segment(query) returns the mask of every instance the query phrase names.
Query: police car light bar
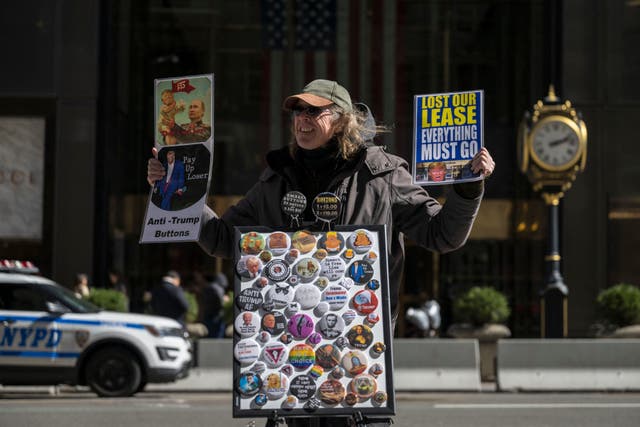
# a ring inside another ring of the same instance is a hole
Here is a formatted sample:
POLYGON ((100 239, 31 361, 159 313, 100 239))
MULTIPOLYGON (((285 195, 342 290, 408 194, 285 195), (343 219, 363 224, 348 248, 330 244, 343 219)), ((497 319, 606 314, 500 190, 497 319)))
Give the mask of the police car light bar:
POLYGON ((34 265, 31 261, 22 261, 18 260, 0 259, 0 272, 7 272, 29 274, 35 274, 39 273, 39 268, 34 265))

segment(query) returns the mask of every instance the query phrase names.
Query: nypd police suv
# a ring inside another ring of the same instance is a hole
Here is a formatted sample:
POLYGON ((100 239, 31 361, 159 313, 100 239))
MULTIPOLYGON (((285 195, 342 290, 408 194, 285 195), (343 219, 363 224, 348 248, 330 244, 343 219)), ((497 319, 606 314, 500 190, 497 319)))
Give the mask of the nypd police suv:
POLYGON ((164 317, 104 311, 76 297, 74 293, 43 277, 25 273, 38 271, 30 265, 14 261, 0 260, 0 385, 53 385, 58 384, 87 385, 100 396, 109 397, 129 396, 143 389, 147 383, 171 382, 187 376, 191 360, 191 348, 184 329, 178 322, 164 317))

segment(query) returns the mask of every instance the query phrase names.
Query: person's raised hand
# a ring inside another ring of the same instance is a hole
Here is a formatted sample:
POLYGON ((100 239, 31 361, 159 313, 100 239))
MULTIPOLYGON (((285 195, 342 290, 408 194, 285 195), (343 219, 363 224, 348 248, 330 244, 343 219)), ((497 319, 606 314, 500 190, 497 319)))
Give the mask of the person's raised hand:
POLYGON ((153 157, 148 160, 147 180, 150 186, 154 186, 156 181, 162 179, 165 175, 165 171, 164 167, 161 162, 157 159, 158 155, 158 151, 155 147, 151 149, 153 157))
POLYGON ((475 155, 471 162, 471 169, 473 173, 482 172, 485 178, 491 175, 495 168, 495 162, 490 154, 486 148, 482 147, 480 151, 475 155))

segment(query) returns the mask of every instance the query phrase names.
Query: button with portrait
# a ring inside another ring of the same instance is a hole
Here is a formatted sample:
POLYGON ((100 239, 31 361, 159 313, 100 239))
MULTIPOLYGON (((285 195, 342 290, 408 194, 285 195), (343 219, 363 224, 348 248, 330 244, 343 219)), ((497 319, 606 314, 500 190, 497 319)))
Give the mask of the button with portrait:
POLYGON ((271 342, 265 345, 262 351, 262 358, 270 368, 276 368, 282 366, 287 359, 288 351, 287 353, 287 348, 282 342, 274 341, 276 342, 271 342))
POLYGON ((324 249, 331 255, 338 255, 345 245, 345 241, 343 236, 339 232, 335 231, 328 231, 321 236, 318 241, 318 247, 324 249))
POLYGON ((373 340, 373 334, 370 328, 366 325, 362 324, 359 324, 354 326, 347 332, 346 337, 350 345, 358 349, 366 349, 370 345, 373 340))
POLYGON ((315 353, 314 349, 310 345, 303 343, 294 345, 289 352, 289 363, 293 366, 298 369, 305 369, 311 366, 315 363, 315 353))
POLYGON ((338 313, 329 312, 320 319, 318 323, 318 330, 325 338, 330 339, 334 339, 341 335, 344 330, 345 326, 344 320, 342 318, 338 313))
POLYGON ((370 281, 374 274, 373 268, 369 262, 362 260, 356 260, 349 266, 348 271, 349 276, 355 283, 359 285, 363 285, 370 281))
POLYGON ((236 390, 242 395, 246 397, 252 396, 256 394, 260 390, 262 385, 262 381, 259 375, 253 372, 248 371, 239 375, 236 384, 236 390))
POLYGON ((287 376, 279 372, 272 372, 266 376, 265 381, 264 379, 262 390, 267 396, 270 400, 276 400, 280 398, 285 395, 288 389, 289 383, 287 376))
POLYGON ((255 255, 260 253, 265 247, 265 242, 264 238, 260 233, 256 232, 250 232, 245 234, 241 237, 240 244, 240 248, 242 253, 246 255, 255 255))
POLYGON ((314 379, 308 375, 299 375, 294 378, 293 379, 290 384, 290 390, 291 394, 295 396, 300 400, 306 400, 310 398, 315 394, 316 390, 316 384, 314 379))
POLYGON ((259 276, 262 271, 263 267, 263 263, 257 256, 253 255, 250 255, 241 257, 236 266, 236 270, 242 281, 247 281, 253 279, 259 276))
POLYGON ((377 383, 376 379, 372 376, 368 374, 361 374, 352 379, 349 385, 349 390, 354 393, 358 396, 360 400, 365 400, 369 398, 374 395, 377 390, 377 383))
POLYGON ((354 249, 356 253, 365 253, 370 250, 373 244, 373 238, 370 232, 364 229, 360 229, 355 231, 350 235, 348 240, 350 247, 354 249))
POLYGON ((271 261, 273 257, 272 253, 271 252, 267 250, 262 250, 259 255, 258 253, 258 258, 265 264, 271 261))
POLYGON ((322 335, 316 332, 313 332, 308 338, 307 340, 310 344, 315 346, 315 345, 319 344, 322 340, 322 335))
POLYGON ((298 403, 298 398, 295 396, 291 395, 287 395, 283 402, 282 403, 282 408, 288 410, 292 409, 296 407, 298 403))
POLYGON ((267 247, 274 255, 278 256, 283 254, 289 249, 291 242, 289 237, 286 233, 282 232, 274 232, 269 234, 266 241, 267 247))
POLYGON ((383 366, 379 363, 375 363, 370 367, 369 372, 372 376, 376 377, 380 376, 383 372, 384 370, 383 366))
POLYGON ((265 300, 274 304, 275 308, 283 308, 289 305, 293 300, 294 293, 292 288, 286 283, 277 283, 268 290, 265 296, 265 300))
POLYGON ((255 396, 254 400, 255 406, 256 404, 259 408, 260 407, 264 406, 267 402, 268 400, 266 394, 262 393, 260 393, 255 396))
POLYGON ((321 275, 328 278, 331 281, 335 281, 339 279, 344 276, 346 269, 346 265, 343 259, 339 257, 330 257, 323 260, 320 265, 321 267, 321 275))
POLYGON ((328 379, 321 384, 318 389, 318 395, 321 401, 329 405, 334 405, 340 403, 344 399, 346 392, 345 388, 341 382, 337 380, 333 379, 328 379))
POLYGON ((342 357, 341 361, 341 365, 350 376, 355 376, 362 373, 366 370, 368 365, 368 361, 364 353, 357 350, 346 352, 342 357))
POLYGON ((340 362, 340 351, 335 345, 331 344, 324 344, 317 349, 315 353, 316 357, 316 363, 323 367, 326 370, 330 370, 337 366, 340 362))
POLYGON ((373 312, 378 306, 378 299, 375 293, 368 289, 364 289, 357 292, 352 299, 352 303, 355 310, 360 314, 365 315, 373 312))
POLYGON ((259 330, 260 326, 260 318, 256 312, 244 311, 239 314, 236 318, 234 324, 235 332, 244 338, 250 337, 257 334, 259 330))
POLYGON ((290 334, 296 339, 304 339, 308 337, 314 330, 314 323, 311 317, 304 313, 297 313, 290 318, 288 324, 287 328, 290 334))
POLYGON ((261 293, 259 289, 253 288, 248 288, 241 291, 236 297, 236 304, 241 310, 248 311, 253 311, 257 310, 261 306, 263 302, 263 298, 261 293))
POLYGON ((286 327, 287 320, 282 312, 275 311, 273 312, 269 312, 264 314, 261 321, 261 325, 263 330, 269 333, 274 336, 278 335, 284 331, 286 327))
POLYGON ((253 363, 257 361, 260 353, 260 346, 255 340, 251 339, 244 339, 237 342, 234 348, 234 356, 236 360, 240 363, 244 365, 248 365, 253 363))

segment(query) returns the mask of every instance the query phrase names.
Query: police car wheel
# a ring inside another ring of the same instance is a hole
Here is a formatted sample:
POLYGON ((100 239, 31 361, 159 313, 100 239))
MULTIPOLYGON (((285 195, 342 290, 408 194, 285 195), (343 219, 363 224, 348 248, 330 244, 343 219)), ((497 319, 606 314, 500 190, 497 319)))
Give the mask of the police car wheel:
POLYGON ((137 392, 140 385, 142 376, 140 364, 132 353, 123 348, 115 347, 97 351, 88 362, 85 371, 87 382, 93 392, 102 397, 123 397, 130 396, 137 392))

